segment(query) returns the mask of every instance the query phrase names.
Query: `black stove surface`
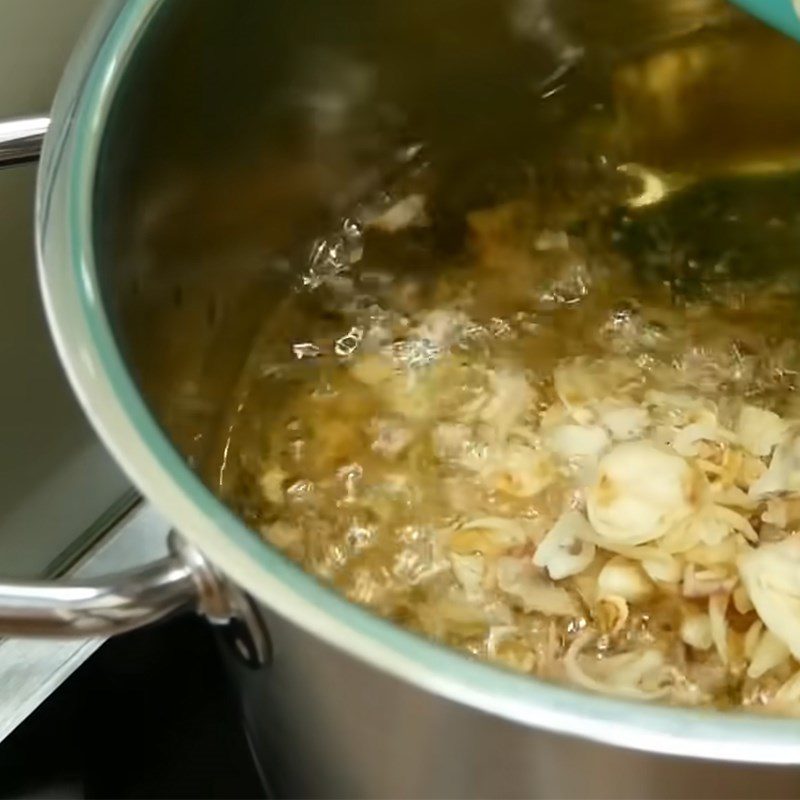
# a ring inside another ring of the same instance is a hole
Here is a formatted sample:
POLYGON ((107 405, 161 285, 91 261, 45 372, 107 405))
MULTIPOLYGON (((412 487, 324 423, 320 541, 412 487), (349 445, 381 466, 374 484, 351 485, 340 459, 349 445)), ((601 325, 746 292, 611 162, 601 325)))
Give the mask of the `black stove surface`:
POLYGON ((267 794, 251 754, 233 690, 224 672, 210 627, 198 619, 183 617, 108 641, 38 709, 0 745, 0 797, 27 798, 266 798, 267 794))

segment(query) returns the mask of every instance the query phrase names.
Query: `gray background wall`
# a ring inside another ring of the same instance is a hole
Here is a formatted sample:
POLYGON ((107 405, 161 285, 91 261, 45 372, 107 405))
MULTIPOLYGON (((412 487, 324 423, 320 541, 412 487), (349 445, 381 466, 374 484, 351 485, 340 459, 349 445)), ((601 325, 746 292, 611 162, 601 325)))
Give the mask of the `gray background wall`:
MULTIPOLYGON (((126 482, 91 433, 65 381, 46 329, 36 281, 33 244, 34 165, 0 170, 0 422, 0 575, 24 576, 42 572, 126 490, 126 482)), ((91 11, 98 5, 98 0, 0 0, 0 118, 48 111, 62 69, 91 11)))

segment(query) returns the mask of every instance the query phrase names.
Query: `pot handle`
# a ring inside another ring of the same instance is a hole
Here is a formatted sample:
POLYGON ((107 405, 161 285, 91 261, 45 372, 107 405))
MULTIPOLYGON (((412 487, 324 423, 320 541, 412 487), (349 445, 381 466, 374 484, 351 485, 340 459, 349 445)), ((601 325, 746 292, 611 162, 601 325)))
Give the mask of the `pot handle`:
POLYGON ((50 120, 48 116, 30 116, 6 120, 0 120, 0 168, 37 161, 44 136, 49 126, 50 120))
MULTIPOLYGON (((21 581, 0 580, 0 636, 64 638, 106 637, 136 629, 183 610, 193 610, 220 626, 243 660, 250 666, 261 666, 269 659, 269 637, 250 598, 215 569, 200 552, 173 531, 169 537, 170 555, 145 566, 90 581, 57 580, 21 581)), ((0 120, 0 168, 37 161, 50 120, 46 115, 0 120)))
POLYGON ((256 667, 263 665, 269 659, 269 639, 258 614, 246 594, 220 574, 197 549, 173 531, 169 537, 170 555, 144 566, 93 580, 0 581, 0 636, 74 638, 106 637, 136 629, 180 611, 193 610, 220 626, 246 664, 256 667))

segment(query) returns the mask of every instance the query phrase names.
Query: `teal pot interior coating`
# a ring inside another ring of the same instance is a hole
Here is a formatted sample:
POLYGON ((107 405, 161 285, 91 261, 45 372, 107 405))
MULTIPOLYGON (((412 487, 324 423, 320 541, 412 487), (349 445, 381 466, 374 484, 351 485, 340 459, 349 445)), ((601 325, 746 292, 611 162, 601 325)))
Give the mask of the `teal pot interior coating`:
POLYGON ((786 34, 800 41, 800 2, 796 0, 733 0, 741 7, 786 34))

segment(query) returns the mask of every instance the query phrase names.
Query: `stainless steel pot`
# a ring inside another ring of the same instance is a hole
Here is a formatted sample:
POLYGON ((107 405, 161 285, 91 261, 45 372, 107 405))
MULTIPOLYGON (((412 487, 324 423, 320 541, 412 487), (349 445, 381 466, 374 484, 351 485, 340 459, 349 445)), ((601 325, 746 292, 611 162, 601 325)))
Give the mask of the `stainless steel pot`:
MULTIPOLYGON (((84 635, 122 631, 191 605, 216 621, 238 622, 237 640, 257 670, 246 670, 232 657, 256 749, 279 796, 420 797, 789 796, 800 788, 800 725, 794 720, 668 708, 604 698, 520 677, 469 659, 401 630, 338 597, 258 539, 214 497, 201 478, 241 363, 261 323, 292 285, 286 257, 391 169, 381 154, 408 145, 409 132, 422 136, 466 195, 516 160, 546 157, 585 102, 564 90, 563 75, 577 68, 599 93, 618 61, 658 48, 680 51, 686 41, 756 41, 741 87, 718 82, 712 112, 698 103, 688 124, 698 163, 728 149, 800 144, 794 65, 800 64, 795 47, 741 20, 714 0, 621 0, 598 13, 597 0, 440 0, 436 3, 296 0, 132 0, 108 3, 74 55, 54 105, 39 172, 36 231, 41 283, 51 329, 72 385, 101 437, 141 490, 182 532, 173 558, 95 585, 0 584, 0 631, 14 635, 84 635), (261 621, 270 630, 272 652, 264 646, 261 621)), ((681 133, 658 131, 647 140, 653 158, 674 165, 689 156, 681 133)), ((30 157, 16 135, 7 133, 7 160, 30 157)))

